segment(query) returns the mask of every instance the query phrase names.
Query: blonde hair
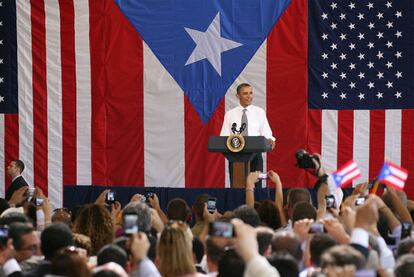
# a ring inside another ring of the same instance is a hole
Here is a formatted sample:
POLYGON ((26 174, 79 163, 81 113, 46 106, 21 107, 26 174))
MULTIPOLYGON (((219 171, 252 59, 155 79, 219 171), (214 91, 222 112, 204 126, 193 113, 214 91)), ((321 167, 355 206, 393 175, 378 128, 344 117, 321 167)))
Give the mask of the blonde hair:
POLYGON ((166 227, 163 231, 158 242, 157 251, 160 260, 159 269, 162 276, 169 277, 179 276, 196 272, 192 254, 192 241, 187 231, 188 227, 185 223, 174 222, 172 225, 166 227))

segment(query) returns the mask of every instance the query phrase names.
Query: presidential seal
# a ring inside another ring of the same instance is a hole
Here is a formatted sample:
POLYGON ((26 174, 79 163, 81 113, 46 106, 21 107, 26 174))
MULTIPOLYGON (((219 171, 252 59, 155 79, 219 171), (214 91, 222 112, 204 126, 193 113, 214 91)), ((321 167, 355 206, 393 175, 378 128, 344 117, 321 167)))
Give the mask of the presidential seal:
POLYGON ((243 150, 245 146, 245 142, 244 137, 240 134, 233 134, 229 136, 228 137, 226 143, 228 149, 232 152, 239 152, 243 150))

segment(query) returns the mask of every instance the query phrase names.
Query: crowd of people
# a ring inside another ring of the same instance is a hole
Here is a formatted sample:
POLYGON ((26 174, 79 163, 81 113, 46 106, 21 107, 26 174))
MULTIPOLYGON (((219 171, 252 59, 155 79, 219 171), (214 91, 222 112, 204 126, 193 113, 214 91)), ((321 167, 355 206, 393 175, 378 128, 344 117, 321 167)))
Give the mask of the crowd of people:
POLYGON ((313 159, 315 166, 312 172, 318 178, 315 187, 318 203, 312 203, 310 192, 304 188, 293 188, 283 191, 282 181, 277 173, 271 170, 267 174, 268 180, 275 188, 274 198, 259 202, 255 201, 255 184, 258 180, 260 172, 251 172, 247 178, 245 191, 246 201, 233 211, 219 211, 208 203, 214 198, 207 194, 198 195, 191 206, 180 198, 171 199, 165 211, 161 209, 157 195, 153 194, 148 197, 138 194, 133 195, 128 204, 123 207, 119 202, 111 201, 110 190, 103 191, 94 203, 89 203, 72 210, 64 208, 52 209, 52 204, 38 187, 31 194, 29 186, 23 186, 15 190, 8 200, 0 198, 0 276, 66 276, 70 277, 107 276, 171 277, 186 276, 254 277, 269 276, 414 276, 414 239, 411 235, 412 217, 414 210, 414 201, 409 200, 404 192, 387 187, 381 195, 370 194, 368 183, 358 184, 348 196, 328 180, 329 176, 321 166, 319 157, 313 159))

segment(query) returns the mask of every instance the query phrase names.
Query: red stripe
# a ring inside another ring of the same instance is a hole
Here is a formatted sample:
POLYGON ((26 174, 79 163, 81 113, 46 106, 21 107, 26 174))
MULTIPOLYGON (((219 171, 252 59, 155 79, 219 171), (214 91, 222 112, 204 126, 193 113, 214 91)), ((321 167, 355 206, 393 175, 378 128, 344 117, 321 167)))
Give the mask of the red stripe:
POLYGON ((19 159, 19 120, 17 114, 4 114, 5 134, 4 141, 5 155, 4 159, 5 165, 5 186, 7 190, 11 183, 11 179, 9 175, 7 175, 7 167, 12 160, 19 159))
POLYGON ((353 111, 338 111, 338 134, 337 157, 337 168, 339 168, 345 164, 349 161, 353 159, 353 148, 354 126, 354 115, 353 111))
POLYGON ((48 178, 47 174, 48 170, 48 144, 47 121, 47 88, 46 83, 47 79, 46 70, 46 42, 45 19, 44 0, 32 0, 31 5, 32 44, 33 81, 33 103, 34 155, 34 185, 41 188, 46 195, 48 187, 47 189, 48 178))
POLYGON ((385 111, 381 110, 370 111, 370 136, 369 167, 369 178, 370 180, 378 176, 384 162, 385 140, 385 111))
POLYGON ((63 184, 69 184, 73 185, 77 183, 77 165, 76 161, 77 157, 76 140, 77 129, 76 120, 76 72, 75 47, 74 7, 73 0, 59 0, 60 9, 61 45, 61 55, 62 77, 62 140, 63 138, 62 144, 63 180, 63 184))
POLYGON ((414 154, 413 156, 414 150, 414 130, 413 126, 414 118, 414 110, 402 110, 402 122, 401 147, 402 145, 401 154, 401 166, 406 169, 407 169, 409 173, 406 182, 404 190, 405 190, 409 198, 412 199, 414 198, 414 154))
POLYGON ((208 139, 210 136, 219 135, 224 116, 224 100, 221 101, 215 112, 208 122, 207 124, 203 124, 197 113, 192 106, 187 97, 185 97, 184 104, 185 117, 184 121, 185 131, 185 183, 186 187, 217 187, 225 183, 224 156, 220 153, 209 153, 207 149, 208 139))
POLYGON ((275 150, 268 154, 268 169, 276 170, 280 175, 286 186, 301 186, 305 185, 302 181, 307 172, 294 167, 296 163, 294 154, 298 148, 309 148, 307 135, 309 127, 307 121, 308 114, 307 110, 307 52, 307 0, 293 0, 281 17, 267 39, 267 106, 266 110, 269 122, 275 137, 278 138, 275 150))
POLYGON ((144 185, 144 142, 143 109, 143 43, 138 34, 113 1, 107 0, 103 1, 90 1, 90 48, 91 54, 92 102, 92 184, 111 185, 144 185))

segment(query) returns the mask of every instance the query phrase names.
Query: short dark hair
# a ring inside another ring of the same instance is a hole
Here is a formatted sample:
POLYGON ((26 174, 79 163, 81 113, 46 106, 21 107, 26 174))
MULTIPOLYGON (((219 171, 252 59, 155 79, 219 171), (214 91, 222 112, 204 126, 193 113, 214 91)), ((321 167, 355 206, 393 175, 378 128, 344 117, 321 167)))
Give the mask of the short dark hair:
POLYGON ((398 258, 403 255, 411 253, 411 250, 414 249, 414 238, 409 237, 407 238, 406 238, 400 242, 396 250, 396 258, 398 258))
POLYGON ((330 248, 322 255, 320 265, 321 263, 322 270, 329 266, 337 266, 342 267, 348 265, 354 265, 358 271, 363 268, 366 262, 366 260, 362 253, 357 250, 349 245, 337 245, 330 248))
POLYGON ((311 203, 311 196, 308 190, 303 188, 290 188, 287 195, 287 206, 291 208, 293 208, 294 205, 300 202, 306 202, 311 203))
POLYGON ((97 254, 97 265, 99 266, 105 264, 109 262, 114 262, 118 264, 124 268, 126 267, 127 259, 128 259, 127 254, 121 247, 115 244, 108 244, 101 248, 97 254))
POLYGON ((414 276, 414 255, 410 254, 406 254, 397 259, 395 266, 394 273, 396 277, 410 276, 414 276))
POLYGON ((181 198, 175 198, 171 200, 170 200, 167 206, 167 216, 169 220, 180 220, 184 222, 187 222, 191 214, 191 212, 188 206, 186 201, 181 198))
POLYGON ((275 230, 281 227, 280 214, 280 212, 277 206, 270 200, 263 200, 256 209, 262 223, 267 226, 275 230))
POLYGON ((214 241, 212 237, 207 237, 206 242, 206 254, 209 260, 213 263, 217 265, 218 265, 219 262, 224 252, 224 249, 218 246, 214 241))
POLYGON ((294 204, 293 210, 292 221, 293 223, 299 220, 304 219, 312 219, 316 220, 317 214, 316 209, 308 202, 300 202, 295 205, 294 204))
POLYGON ((70 229, 66 224, 62 223, 53 223, 45 228, 41 234, 41 250, 44 255, 46 260, 51 260, 58 251, 60 249, 67 246, 71 246, 73 244, 72 233, 70 229))
POLYGON ((219 262, 218 267, 218 277, 242 277, 244 272, 245 266, 244 262, 240 256, 238 255, 234 249, 225 250, 219 262))
POLYGON ((242 220, 243 222, 252 226, 255 227, 259 226, 261 223, 260 217, 255 209, 247 206, 248 205, 243 205, 234 210, 234 217, 242 220))
POLYGON ((251 85, 247 83, 243 83, 238 85, 236 90, 237 92, 237 94, 239 94, 241 89, 245 87, 251 87, 251 85))
POLYGON ((18 167, 20 171, 21 174, 24 170, 25 168, 24 162, 20 160, 14 160, 13 162, 15 163, 16 167, 18 167))
POLYGON ((299 238, 295 233, 288 231, 279 231, 273 236, 272 243, 272 252, 283 253, 285 252, 290 254, 297 260, 301 260, 303 255, 303 252, 301 248, 301 242, 299 238))
POLYGON ((290 254, 285 252, 280 252, 282 253, 276 253, 272 254, 272 256, 268 258, 268 260, 271 265, 276 268, 280 275, 280 276, 289 277, 299 276, 299 264, 297 260, 291 255, 290 254))
POLYGON ((13 239, 13 245, 16 250, 21 250, 22 246, 23 248, 23 243, 22 238, 24 235, 32 233, 35 229, 34 228, 30 223, 17 222, 10 224, 9 234, 9 238, 13 239))
POLYGON ((315 266, 319 267, 320 265, 321 257, 324 252, 331 247, 335 246, 337 244, 335 240, 329 235, 325 233, 315 233, 310 242, 310 256, 311 260, 315 266))

